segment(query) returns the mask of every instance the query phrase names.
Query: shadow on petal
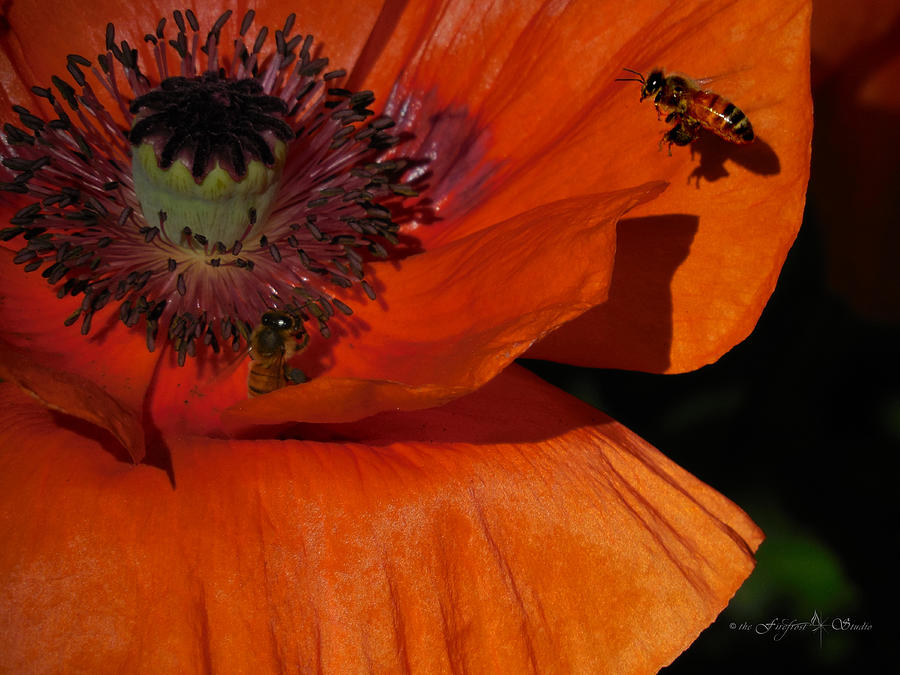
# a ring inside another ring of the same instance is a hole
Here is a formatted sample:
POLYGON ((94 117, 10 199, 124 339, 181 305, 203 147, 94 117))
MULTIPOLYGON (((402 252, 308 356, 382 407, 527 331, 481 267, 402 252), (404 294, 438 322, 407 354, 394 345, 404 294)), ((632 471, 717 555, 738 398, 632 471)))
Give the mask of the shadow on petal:
POLYGON ((558 355, 592 351, 591 361, 583 362, 569 358, 560 360, 577 365, 603 365, 656 372, 668 369, 673 331, 672 320, 672 303, 670 285, 675 272, 688 255, 699 220, 697 216, 686 214, 621 219, 617 227, 616 257, 608 301, 568 323, 565 331, 556 331, 531 348, 526 357, 559 361, 558 355), (621 340, 621 328, 627 325, 629 333, 642 336, 639 341, 621 340))
POLYGON ((700 164, 690 173, 689 182, 694 179, 699 189, 701 178, 708 182, 713 182, 729 175, 724 165, 729 160, 760 176, 772 176, 781 172, 781 164, 775 150, 759 136, 751 145, 735 145, 706 132, 691 147, 692 156, 695 152, 700 156, 700 164))

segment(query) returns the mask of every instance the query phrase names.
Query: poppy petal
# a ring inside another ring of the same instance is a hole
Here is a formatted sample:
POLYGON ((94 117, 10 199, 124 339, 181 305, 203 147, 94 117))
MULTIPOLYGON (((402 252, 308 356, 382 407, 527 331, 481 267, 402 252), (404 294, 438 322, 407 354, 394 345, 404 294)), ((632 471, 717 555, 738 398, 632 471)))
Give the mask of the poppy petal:
MULTIPOLYGON (((217 435, 223 420, 233 433, 246 433, 246 428, 289 421, 346 422, 385 410, 408 410, 436 406, 474 390, 496 374, 539 337, 606 298, 614 250, 614 227, 623 212, 663 191, 661 184, 552 204, 478 232, 468 238, 399 262, 378 264, 374 277, 383 291, 378 302, 358 304, 343 336, 318 343, 323 352, 302 356, 299 364, 314 380, 254 399, 247 399, 247 358, 242 354, 193 359, 178 368, 172 349, 148 353, 141 333, 126 329, 111 316, 106 330, 87 340, 73 329, 58 329, 71 307, 51 302, 43 313, 26 312, 36 297, 46 297, 43 279, 22 274, 10 264, 10 283, 1 291, 0 317, 5 325, 21 325, 18 347, 34 352, 38 373, 44 373, 43 364, 53 364, 54 372, 69 371, 91 380, 138 411, 145 409, 144 395, 150 390, 149 416, 159 428, 217 435), (84 358, 72 359, 66 355, 83 353, 84 358)), ((102 420, 80 414, 74 405, 48 399, 51 405, 106 427, 102 420)))
MULTIPOLYGON (((635 220, 621 225, 615 276, 608 303, 591 311, 535 347, 529 355, 588 366, 624 368, 657 372, 680 372, 711 363, 751 332, 776 283, 780 268, 801 223, 809 171, 812 112, 809 90, 809 3, 762 3, 752 14, 731 3, 689 30, 677 30, 670 35, 684 38, 663 53, 658 46, 648 54, 634 53, 632 64, 640 68, 663 60, 673 68, 699 76, 732 71, 735 75, 715 80, 710 86, 738 102, 753 121, 758 140, 749 146, 734 146, 707 135, 694 146, 701 158, 691 162, 686 151, 678 151, 671 162, 651 144, 620 149, 631 169, 616 167, 624 174, 664 177, 673 187, 658 201, 634 212, 635 220), (734 41, 737 29, 744 38, 734 41)), ((637 103, 621 102, 631 112, 618 138, 644 138, 654 122, 651 110, 641 119, 637 103), (640 133, 634 126, 649 115, 649 122, 640 133)))
MULTIPOLYGON (((621 229, 616 277, 609 302, 546 338, 528 355, 583 365, 671 372, 693 369, 714 360, 751 332, 768 297, 801 221, 808 176, 812 113, 809 91, 809 2, 757 3, 752 11, 730 2, 672 4, 647 2, 630 5, 625 15, 616 2, 493 3, 488 11, 468 12, 466 3, 446 2, 437 7, 409 4, 393 28, 394 38, 364 82, 379 91, 398 81, 399 99, 429 83, 436 99, 427 113, 413 109, 419 119, 430 120, 452 110, 464 110, 472 121, 466 137, 477 139, 481 165, 492 168, 485 186, 430 186, 444 200, 439 204, 442 221, 415 229, 426 247, 461 236, 503 214, 518 213, 540 202, 663 179, 674 186, 659 200, 636 211, 639 221, 621 229), (624 66, 646 71, 659 66, 700 78, 714 78, 709 87, 735 101, 753 121, 758 140, 750 146, 735 146, 706 133, 689 149, 659 153, 657 142, 668 127, 657 120, 650 102, 639 103, 637 84, 616 82, 624 66)), ((459 162, 474 161, 450 142, 429 149, 438 163, 442 153, 459 162)), ((440 175, 454 176, 454 172, 442 167, 440 175)))
POLYGON ((173 485, 162 470, 118 462, 102 450, 103 441, 60 426, 50 413, 8 385, 0 388, 2 502, 0 570, 8 610, 0 615, 3 668, 74 671, 131 670, 323 671, 466 672, 654 672, 675 658, 718 613, 753 567, 752 553, 762 536, 745 514, 622 427, 520 369, 511 368, 480 391, 437 410, 380 417, 331 429, 333 439, 230 442, 188 438, 171 439, 173 485))
POLYGON ((143 395, 153 374, 157 358, 147 350, 140 333, 128 330, 122 325, 107 325, 88 339, 75 328, 64 327, 65 318, 80 304, 55 300, 45 280, 34 274, 23 274, 21 268, 13 264, 13 254, 0 248, 0 278, 4 279, 0 292, 0 323, 4 328, 0 344, 0 374, 30 392, 48 406, 106 428, 118 439, 136 462, 143 458, 145 441, 142 425, 143 395), (40 311, 34 310, 40 299, 40 311))
POLYGON ((0 374, 5 380, 14 382, 49 408, 80 418, 109 430, 127 451, 134 462, 140 462, 145 455, 145 435, 138 411, 127 407, 119 400, 111 396, 93 381, 70 372, 56 371, 50 376, 47 366, 26 352, 21 351, 0 340, 0 349, 4 353, 0 366, 0 374))
POLYGON ((623 213, 644 200, 655 198, 666 186, 656 183, 616 193, 565 200, 541 207, 403 261, 378 265, 374 278, 386 288, 382 301, 364 304, 347 323, 349 332, 333 348, 329 369, 315 376, 312 382, 241 403, 227 411, 226 420, 231 428, 255 424, 274 424, 286 421, 350 421, 385 410, 433 407, 480 387, 542 336, 606 298, 614 254, 615 224, 623 213))
MULTIPOLYGON (((77 53, 91 60, 105 50, 104 34, 109 21, 115 24, 117 40, 127 39, 133 48, 144 50, 144 34, 153 33, 161 18, 167 18, 168 31, 175 31, 172 10, 185 11, 185 6, 158 2, 122 3, 105 0, 82 4, 71 0, 55 0, 47 3, 9 2, 3 7, 6 30, 0 32, 0 51, 11 68, 3 73, 15 73, 15 77, 4 78, 2 84, 13 101, 23 104, 26 99, 20 96, 22 82, 47 86, 52 75, 65 75, 67 54, 77 53)), ((283 2, 262 0, 251 4, 256 17, 249 33, 252 37, 264 25, 271 31, 281 29, 290 13, 297 12, 296 32, 312 34, 334 67, 351 69, 380 13, 383 2, 379 0, 361 0, 351 3, 306 3, 301 9, 283 2)), ((192 9, 199 22, 202 38, 228 7, 209 3, 199 3, 192 9)), ((235 32, 248 8, 246 3, 238 3, 228 23, 235 32)), ((153 72, 153 58, 145 58, 150 52, 144 52, 142 63, 153 72)))

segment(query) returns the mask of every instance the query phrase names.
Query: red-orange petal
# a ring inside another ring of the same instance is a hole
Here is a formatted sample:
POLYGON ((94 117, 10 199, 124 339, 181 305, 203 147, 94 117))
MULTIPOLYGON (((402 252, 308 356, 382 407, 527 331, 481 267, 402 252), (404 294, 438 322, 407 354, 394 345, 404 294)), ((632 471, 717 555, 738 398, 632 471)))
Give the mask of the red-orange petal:
MULTIPOLYGON (((129 330, 117 322, 112 305, 94 320, 92 334, 87 338, 62 323, 79 305, 78 299, 55 300, 53 292, 37 275, 27 276, 11 262, 12 256, 3 244, 0 248, 0 274, 4 280, 0 293, 0 320, 8 346, 0 358, 0 371, 39 397, 47 405, 108 428, 137 460, 144 454, 144 396, 151 385, 164 391, 169 383, 159 376, 175 369, 175 357, 164 348, 148 354, 141 330, 129 330)), ((155 72, 143 38, 164 16, 172 26, 172 9, 184 9, 184 5, 162 6, 170 3, 76 3, 60 0, 49 3, 15 3, 5 8, 0 36, 0 102, 39 108, 45 103, 30 92, 31 85, 47 86, 53 74, 65 74, 66 54, 80 53, 92 60, 104 47, 104 32, 108 21, 116 25, 118 39, 126 39, 143 54, 143 67, 155 72)), ((313 32, 323 50, 331 47, 330 58, 351 68, 382 5, 377 1, 329 6, 308 7, 301 18, 303 30, 313 32)), ((256 21, 251 35, 265 24, 274 32, 295 8, 280 2, 255 3, 256 21)), ((191 411, 196 428, 215 428, 218 424, 218 410, 206 404, 191 411)), ((203 30, 208 30, 224 9, 206 5, 195 10, 203 30)), ((228 358, 206 358, 200 370, 207 378, 228 358)), ((175 387, 179 404, 183 406, 186 397, 176 389, 189 390, 198 380, 186 381, 183 372, 175 387)), ((0 194, 4 222, 19 208, 0 194)), ((225 35, 235 32, 247 7, 237 8, 225 35)))
MULTIPOLYGON (((580 197, 523 212, 514 220, 499 212, 469 219, 472 231, 490 227, 480 239, 454 242, 453 246, 431 258, 432 253, 394 265, 375 265, 381 304, 360 309, 341 341, 325 347, 330 363, 307 369, 313 376, 328 374, 361 382, 367 380, 398 382, 401 386, 379 384, 348 399, 367 403, 344 405, 340 419, 354 419, 386 408, 431 406, 479 386, 536 339, 605 298, 611 266, 612 226, 630 198, 623 194, 608 203, 613 219, 599 212, 604 197, 580 197), (409 391, 416 392, 409 403, 398 404, 397 398, 410 398, 409 391), (362 338, 354 340, 353 330, 363 330, 362 338), (596 225, 601 237, 589 231, 596 225), (543 279, 534 270, 546 270, 543 279)), ((174 369, 171 354, 150 358, 143 354, 131 362, 126 349, 107 351, 103 370, 127 383, 112 386, 112 394, 127 386, 132 408, 140 408, 141 396, 152 383, 154 402, 150 405, 156 423, 207 432, 216 428, 218 412, 246 391, 235 383, 245 376, 240 368, 220 389, 221 379, 203 389, 212 371, 208 363, 197 363, 184 370, 174 369)), ((338 394, 314 398, 319 408, 341 409, 338 394)), ((290 419, 309 419, 293 399, 287 399, 290 419)), ((73 366, 89 377, 97 359, 93 357, 73 366)), ((118 342, 122 327, 110 326, 105 340, 118 342)), ((42 21, 39 10, 35 16, 18 20, 25 28, 42 21)), ((132 333, 125 339, 132 348, 144 338, 132 333)), ((33 318, 47 337, 44 313, 33 318)), ((659 187, 637 189, 648 199, 659 187)), ((275 409, 257 424, 284 414, 275 409)), ((33 296, 18 298, 18 305, 33 303, 33 296)), ((7 324, 15 321, 15 313, 8 313, 7 324)), ((98 347, 104 348, 104 336, 99 336, 98 347)), ((253 401, 246 408, 264 407, 253 401)), ((77 356, 75 347, 64 352, 77 356)), ((335 390, 347 393, 345 384, 335 390)))
MULTIPOLYGON (((688 370, 713 361, 750 332, 774 286, 780 267, 800 224, 808 175, 812 120, 809 90, 809 2, 758 2, 750 10, 732 2, 686 3, 632 2, 624 13, 618 3, 592 1, 557 3, 493 3, 486 16, 468 11, 466 3, 445 2, 437 6, 409 3, 392 28, 394 37, 364 81, 378 91, 397 79, 410 90, 432 82, 442 109, 463 109, 477 122, 479 142, 486 146, 482 163, 494 166, 482 203, 461 207, 448 197, 444 223, 415 230, 429 244, 467 234, 478 222, 529 208, 543 200, 664 179, 673 185, 662 198, 636 212, 637 220, 621 227, 616 275, 610 301, 545 339, 529 355, 585 365, 668 371, 688 370), (667 127, 657 120, 650 102, 638 102, 638 84, 614 81, 626 67, 647 71, 658 66, 700 78, 715 77, 709 87, 735 101, 750 116, 759 138, 752 146, 736 147, 707 135, 695 146, 700 160, 683 147, 669 157, 656 146, 667 127), (458 208, 465 218, 453 218, 458 208)), ((472 198, 469 190, 458 201, 472 198)))
POLYGON ((79 305, 75 299, 57 301, 39 276, 22 274, 5 251, 3 276, 9 280, 0 291, 0 323, 7 328, 6 338, 19 352, 8 351, 0 361, 9 363, 8 376, 35 391, 34 384, 54 378, 60 381, 40 395, 47 404, 110 429, 122 440, 118 416, 99 415, 93 404, 84 410, 77 385, 66 388, 61 383, 71 377, 109 395, 111 404, 130 411, 133 419, 153 423, 156 427, 198 434, 220 434, 222 412, 233 405, 226 415, 228 427, 235 433, 257 425, 296 421, 350 421, 385 410, 416 409, 436 406, 480 387, 543 335, 605 299, 611 275, 616 221, 636 204, 656 197, 665 186, 653 184, 622 192, 568 200, 546 206, 479 231, 469 237, 398 262, 374 265, 380 301, 353 303, 358 309, 339 334, 301 357, 301 365, 314 381, 247 401, 247 357, 243 354, 207 355, 178 368, 171 349, 148 353, 142 332, 124 328, 109 307, 94 319, 95 332, 87 339, 74 327, 63 327, 64 318, 79 305), (32 311, 37 298, 45 300, 40 313, 32 311), (217 375, 231 361, 230 374, 217 375), (17 354, 27 352, 30 360, 20 361, 17 354), (14 375, 12 366, 29 375, 14 375))
POLYGON ((707 136, 698 142, 699 162, 683 149, 670 159, 649 140, 661 129, 648 105, 639 106, 634 84, 615 101, 622 107, 622 121, 610 136, 612 151, 624 160, 611 167, 631 179, 657 177, 670 181, 672 187, 661 199, 634 212, 635 220, 621 223, 615 276, 609 301, 538 345, 529 355, 583 365, 627 368, 659 372, 679 372, 711 363, 751 332, 776 282, 782 264, 801 222, 809 170, 812 113, 809 89, 809 3, 756 3, 752 12, 732 3, 706 5, 681 15, 657 17, 644 39, 628 43, 621 57, 640 70, 658 64, 699 77, 723 74, 708 86, 736 102, 751 119, 758 138, 752 145, 737 147, 707 136))
POLYGON ((229 442, 187 438, 171 439, 172 477, 155 468, 117 463, 97 441, 57 426, 48 412, 7 385, 1 388, 0 578, 4 591, 0 657, 3 669, 99 672, 112 668, 134 672, 214 670, 252 672, 303 670, 326 672, 653 672, 673 659, 712 621, 751 570, 760 532, 739 509, 610 419, 515 368, 474 394, 438 410, 376 417, 369 422, 332 428, 332 440, 229 442))
MULTIPOLYGON (((86 3, 73 0, 54 0, 50 2, 10 2, 3 6, 4 29, 0 34, 0 50, 10 67, 1 83, 3 89, 14 88, 16 95, 33 85, 48 86, 52 75, 66 75, 66 56, 75 52, 92 60, 105 50, 105 29, 110 22, 116 26, 118 40, 128 40, 131 46, 142 52, 141 59, 144 64, 154 63, 143 39, 147 33, 152 34, 161 18, 167 18, 168 32, 174 28, 173 11, 191 8, 201 25, 202 38, 220 15, 228 9, 234 10, 226 34, 234 34, 248 8, 255 11, 255 20, 249 34, 253 38, 262 26, 268 26, 270 39, 274 31, 282 28, 288 15, 293 12, 297 14, 297 30, 313 35, 335 68, 352 67, 381 11, 383 0, 359 0, 352 3, 307 3, 302 7, 279 0, 262 0, 252 3, 164 2, 160 1, 125 3, 103 0, 86 3)), ((17 98, 16 102, 25 105, 25 98, 17 98)))
POLYGON ((359 305, 340 340, 327 343, 334 351, 329 355, 310 355, 328 364, 321 374, 307 368, 314 381, 235 405, 226 415, 229 428, 294 421, 350 421, 385 410, 433 407, 482 386, 538 339, 606 298, 615 250, 615 225, 623 213, 646 200, 657 197, 665 186, 658 183, 620 192, 569 199, 541 207, 399 262, 376 265, 375 278, 384 289, 381 301, 359 305))
POLYGON ((83 337, 76 326, 68 328, 62 325, 67 316, 81 304, 77 301, 58 301, 44 279, 36 274, 26 274, 12 262, 13 254, 0 248, 0 325, 3 329, 0 339, 0 377, 17 383, 49 407, 81 418, 108 429, 138 462, 144 455, 145 435, 142 425, 144 395, 158 361, 158 355, 148 353, 141 333, 129 330, 120 324, 95 323, 93 335, 83 337))

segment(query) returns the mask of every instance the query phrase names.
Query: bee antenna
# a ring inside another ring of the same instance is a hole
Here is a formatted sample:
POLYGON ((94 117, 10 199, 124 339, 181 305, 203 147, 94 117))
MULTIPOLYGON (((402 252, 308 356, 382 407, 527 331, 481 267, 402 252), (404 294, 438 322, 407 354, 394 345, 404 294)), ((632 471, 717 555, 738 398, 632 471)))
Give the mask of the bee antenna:
POLYGON ((643 83, 646 81, 642 73, 639 71, 632 69, 626 67, 622 69, 638 76, 639 80, 629 79, 621 79, 621 81, 639 81, 643 83))

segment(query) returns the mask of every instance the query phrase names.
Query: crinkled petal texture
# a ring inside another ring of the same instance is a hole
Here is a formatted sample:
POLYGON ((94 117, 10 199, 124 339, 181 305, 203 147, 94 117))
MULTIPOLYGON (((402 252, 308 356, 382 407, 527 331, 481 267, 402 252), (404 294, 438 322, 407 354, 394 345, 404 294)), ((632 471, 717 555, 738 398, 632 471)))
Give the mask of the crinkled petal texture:
POLYGON ((80 433, 84 424, 48 411, 8 384, 0 388, 3 487, 0 510, 0 571, 4 586, 2 669, 12 672, 359 672, 394 673, 653 672, 673 660, 720 611, 753 566, 752 553, 762 536, 745 514, 616 423, 514 367, 481 390, 437 410, 376 416, 364 423, 315 427, 319 440, 221 441, 186 437, 172 448, 172 479, 157 468, 120 463, 103 449, 105 436, 80 433))

